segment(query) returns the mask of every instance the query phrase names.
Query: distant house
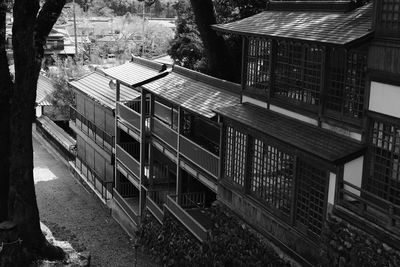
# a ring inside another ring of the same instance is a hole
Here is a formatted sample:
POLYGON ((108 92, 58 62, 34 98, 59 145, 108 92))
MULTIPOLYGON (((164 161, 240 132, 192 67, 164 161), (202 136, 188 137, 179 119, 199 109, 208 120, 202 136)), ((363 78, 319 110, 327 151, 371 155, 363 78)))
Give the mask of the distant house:
POLYGON ((37 91, 35 104, 36 108, 36 117, 40 117, 43 115, 49 116, 50 117, 54 117, 53 113, 54 111, 54 107, 52 107, 52 104, 49 99, 49 95, 55 90, 52 83, 50 79, 42 75, 39 75, 37 86, 37 91))

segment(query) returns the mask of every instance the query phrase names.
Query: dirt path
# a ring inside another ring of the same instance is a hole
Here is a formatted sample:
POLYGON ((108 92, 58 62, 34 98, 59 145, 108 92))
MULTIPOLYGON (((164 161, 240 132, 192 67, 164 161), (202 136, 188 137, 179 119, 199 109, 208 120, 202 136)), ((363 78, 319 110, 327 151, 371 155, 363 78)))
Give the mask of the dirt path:
MULTIPOLYGON (((42 221, 50 228, 54 236, 59 240, 67 240, 79 251, 88 250, 91 254, 91 266, 113 266, 119 266, 123 267, 134 266, 135 254, 133 246, 134 242, 111 217, 108 209, 94 195, 87 192, 82 185, 79 184, 69 172, 67 167, 46 141, 34 134, 33 142, 35 171, 35 182, 38 204, 42 221)), ((137 266, 156 266, 146 254, 138 253, 137 266)))

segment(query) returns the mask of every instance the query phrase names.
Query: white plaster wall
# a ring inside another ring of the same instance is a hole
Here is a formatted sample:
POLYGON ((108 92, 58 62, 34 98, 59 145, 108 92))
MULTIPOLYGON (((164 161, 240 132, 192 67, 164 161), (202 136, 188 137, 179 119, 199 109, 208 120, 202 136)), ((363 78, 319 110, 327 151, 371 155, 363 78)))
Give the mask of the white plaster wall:
POLYGON ((267 103, 250 97, 246 96, 243 95, 242 98, 242 102, 244 103, 249 102, 247 103, 251 103, 260 107, 265 108, 267 109, 268 107, 267 103))
POLYGON ((373 111, 400 118, 400 87, 382 83, 371 81, 370 100, 369 105, 369 109, 373 111))
POLYGON ((336 188, 336 174, 331 172, 330 174, 329 181, 328 199, 328 203, 333 205, 334 204, 336 188))
POLYGON ((41 117, 42 113, 42 106, 38 106, 35 108, 36 116, 37 118, 41 117))
MULTIPOLYGON (((352 161, 345 164, 344 167, 344 172, 343 177, 344 181, 345 181, 349 182, 358 187, 361 188, 362 181, 363 163, 364 157, 362 156, 352 161)), ((345 189, 359 196, 360 196, 360 192, 357 190, 348 186, 344 186, 344 190, 345 189)))

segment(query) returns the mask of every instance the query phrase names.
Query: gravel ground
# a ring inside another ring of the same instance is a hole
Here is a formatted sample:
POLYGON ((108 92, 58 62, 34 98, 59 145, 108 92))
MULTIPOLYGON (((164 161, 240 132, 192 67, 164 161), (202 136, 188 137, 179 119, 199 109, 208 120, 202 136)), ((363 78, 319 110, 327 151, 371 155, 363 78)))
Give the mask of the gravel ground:
MULTIPOLYGON (((91 255, 91 266, 119 266, 123 267, 128 266, 134 266, 135 259, 134 242, 112 218, 109 209, 95 196, 87 191, 70 173, 65 163, 50 145, 40 136, 34 132, 33 144, 35 169, 34 170, 37 199, 42 222, 48 226, 57 240, 65 240, 70 242, 76 250, 81 251, 88 250, 91 255)), ((137 259, 137 266, 156 266, 149 256, 139 252, 137 259)))

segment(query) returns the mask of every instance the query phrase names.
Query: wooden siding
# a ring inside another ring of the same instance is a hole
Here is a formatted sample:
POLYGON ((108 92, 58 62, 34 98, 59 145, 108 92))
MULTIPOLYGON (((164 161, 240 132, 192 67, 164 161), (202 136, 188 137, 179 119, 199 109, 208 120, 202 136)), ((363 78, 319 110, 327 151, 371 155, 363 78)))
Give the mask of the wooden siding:
MULTIPOLYGON (((377 41, 373 42, 369 49, 368 66, 371 70, 393 73, 391 74, 400 74, 400 44, 398 43, 391 42, 387 40, 377 41)), ((384 78, 386 77, 381 77, 384 78)))

